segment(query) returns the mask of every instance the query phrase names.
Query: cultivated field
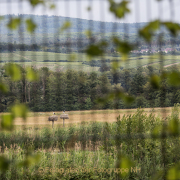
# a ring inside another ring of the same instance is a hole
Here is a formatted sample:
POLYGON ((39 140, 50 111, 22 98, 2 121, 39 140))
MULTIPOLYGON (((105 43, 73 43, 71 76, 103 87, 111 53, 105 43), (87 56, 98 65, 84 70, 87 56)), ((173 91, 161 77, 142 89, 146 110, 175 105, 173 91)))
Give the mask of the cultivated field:
MULTIPOLYGON (((88 65, 83 64, 82 65, 83 61, 87 61, 91 60, 87 56, 86 54, 82 53, 62 54, 64 53, 43 52, 29 51, 15 51, 17 52, 9 53, 0 53, 0 59, 1 63, 0 64, 3 65, 7 62, 12 62, 14 61, 18 63, 26 66, 30 66, 32 65, 38 67, 36 68, 46 67, 50 68, 52 70, 59 70, 64 71, 68 69, 81 70, 86 71, 84 72, 98 71, 99 67, 92 67, 88 65), (65 60, 70 61, 72 62, 58 62, 61 61, 67 61, 65 60), (26 62, 17 62, 19 61, 28 61, 26 62), (50 61, 48 62, 43 62, 45 61, 50 61)), ((160 67, 160 56, 158 55, 147 56, 131 57, 126 61, 121 61, 121 57, 116 57, 105 55, 107 56, 93 58, 93 61, 94 60, 108 59, 112 61, 106 65, 111 65, 113 60, 115 60, 119 59, 120 65, 121 67, 126 68, 136 68, 140 66, 144 67, 150 65, 157 67, 157 68, 160 67)), ((171 55, 165 55, 163 58, 163 63, 164 67, 168 67, 174 64, 178 65, 180 57, 179 55, 175 56, 171 55)))
MULTIPOLYGON (((83 122, 95 122, 93 121, 100 122, 105 122, 112 123, 118 120, 117 119, 117 118, 120 114, 120 119, 124 116, 131 115, 135 114, 137 111, 137 109, 119 109, 117 110, 96 110, 90 111, 92 110, 86 111, 66 111, 67 115, 68 114, 70 119, 65 120, 65 125, 78 124, 82 123, 83 122)), ((20 118, 16 118, 14 124, 18 126, 25 125, 29 127, 51 127, 52 123, 48 121, 48 117, 54 114, 52 113, 54 112, 39 112, 35 113, 29 113, 26 121, 20 118)), ((172 108, 168 107, 169 108, 153 108, 155 109, 147 108, 143 109, 143 114, 150 115, 151 113, 156 116, 163 117, 161 116, 166 117, 170 115, 171 113, 172 108)), ((56 115, 58 115, 58 121, 54 123, 56 127, 62 126, 63 122, 63 121, 64 120, 60 119, 60 115, 64 113, 62 112, 55 112, 56 115)))

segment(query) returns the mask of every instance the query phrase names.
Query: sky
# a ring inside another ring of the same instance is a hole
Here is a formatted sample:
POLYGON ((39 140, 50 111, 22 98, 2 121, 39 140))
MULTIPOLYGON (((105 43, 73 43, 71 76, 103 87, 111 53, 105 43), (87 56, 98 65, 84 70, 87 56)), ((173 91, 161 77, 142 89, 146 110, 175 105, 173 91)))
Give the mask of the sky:
POLYGON ((173 0, 173 6, 170 6, 169 0, 163 0, 159 2, 156 0, 130 0, 129 7, 131 9, 131 13, 129 14, 122 20, 117 19, 109 10, 109 2, 106 0, 55 0, 56 9, 51 10, 40 5, 34 8, 32 8, 27 0, 19 2, 18 0, 11 0, 13 3, 7 3, 7 0, 0 0, 0 15, 9 14, 24 14, 47 15, 53 15, 78 18, 95 20, 95 21, 118 22, 134 23, 135 22, 146 22, 160 18, 160 19, 165 21, 172 20, 180 23, 180 0, 173 0), (87 11, 87 7, 91 7, 91 11, 87 11))

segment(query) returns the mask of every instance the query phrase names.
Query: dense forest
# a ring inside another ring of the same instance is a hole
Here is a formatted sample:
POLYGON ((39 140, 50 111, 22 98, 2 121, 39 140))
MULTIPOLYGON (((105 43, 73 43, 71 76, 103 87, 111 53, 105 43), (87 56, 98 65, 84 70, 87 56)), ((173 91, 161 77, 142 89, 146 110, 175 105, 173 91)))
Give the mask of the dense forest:
MULTIPOLYGON (((57 72, 51 71, 45 67, 35 71, 39 74, 39 80, 35 82, 29 82, 24 78, 19 81, 13 81, 7 76, 2 67, 1 72, 1 79, 6 83, 9 88, 9 92, 6 94, 0 94, 0 111, 7 111, 12 104, 18 100, 22 103, 26 103, 32 111, 60 111, 65 109, 69 111, 74 110, 106 109, 111 109, 118 108, 116 109, 146 107, 158 107, 162 106, 161 101, 165 102, 164 106, 172 106, 180 101, 180 89, 170 86, 165 79, 162 87, 158 91, 152 87, 149 81, 150 75, 154 74, 158 75, 162 72, 158 69, 148 66, 149 67, 144 67, 129 69, 120 69, 119 71, 106 73, 97 74, 96 72, 88 73, 77 71, 69 70, 65 72, 57 72), (117 91, 126 93, 134 97, 136 101, 130 105, 126 104, 120 98, 108 99, 104 104, 99 104, 98 99, 105 97, 112 91, 117 91)), ((25 69, 21 66, 22 73, 25 74, 25 69)))

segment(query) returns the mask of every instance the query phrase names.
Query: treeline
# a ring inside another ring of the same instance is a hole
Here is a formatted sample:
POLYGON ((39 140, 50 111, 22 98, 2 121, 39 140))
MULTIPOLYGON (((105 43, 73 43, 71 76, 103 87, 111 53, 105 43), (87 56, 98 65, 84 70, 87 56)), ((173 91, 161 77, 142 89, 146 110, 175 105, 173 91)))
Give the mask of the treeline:
POLYGON ((170 86, 166 80, 163 81, 163 87, 159 89, 154 89, 149 82, 150 74, 160 74, 159 70, 150 66, 148 67, 133 69, 121 69, 117 72, 113 73, 103 73, 99 74, 95 72, 88 73, 77 71, 69 70, 65 72, 54 72, 45 67, 44 67, 39 70, 35 70, 39 73, 39 80, 36 82, 28 82, 25 78, 20 81, 15 82, 5 75, 3 69, 1 69, 1 80, 6 82, 9 87, 9 94, 0 94, 0 111, 7 111, 11 104, 18 100, 23 103, 26 103, 32 111, 48 111, 77 110, 104 109, 113 109, 134 108, 143 107, 141 108, 149 107, 172 106, 176 103, 179 103, 180 97, 180 88, 170 86), (99 104, 98 99, 106 98, 108 94, 113 91, 117 91, 134 96, 136 100, 131 105, 125 104, 123 100, 118 98, 112 99, 107 99, 106 102, 99 104))
POLYGON ((38 51, 40 50, 40 46, 36 44, 29 45, 27 44, 20 44, 12 43, 8 43, 2 42, 4 43, 0 43, 0 52, 3 52, 7 51, 9 52, 18 51, 16 50, 21 51, 38 51))

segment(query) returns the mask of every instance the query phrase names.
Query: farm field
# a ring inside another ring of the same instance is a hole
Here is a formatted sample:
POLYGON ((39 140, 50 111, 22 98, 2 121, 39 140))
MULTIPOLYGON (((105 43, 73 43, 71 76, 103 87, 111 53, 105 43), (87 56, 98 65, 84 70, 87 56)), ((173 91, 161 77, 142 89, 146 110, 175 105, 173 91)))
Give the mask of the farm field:
MULTIPOLYGON (((152 179, 156 173, 161 180, 163 173, 159 174, 159 171, 164 172, 164 176, 169 176, 169 167, 173 166, 174 162, 174 158, 178 161, 180 160, 179 149, 179 136, 168 137, 164 145, 166 156, 164 157, 161 150, 163 141, 161 138, 161 128, 164 122, 159 114, 162 110, 166 110, 168 115, 167 122, 167 133, 172 133, 171 121, 179 115, 179 105, 173 108, 162 108, 148 109, 117 110, 117 113, 125 116, 120 119, 116 117, 116 121, 112 122, 97 122, 83 121, 77 125, 73 123, 71 125, 64 128, 61 126, 55 126, 54 129, 40 126, 34 126, 33 128, 25 127, 22 129, 19 128, 11 132, 0 132, 0 153, 4 158, 8 158, 11 162, 8 170, 4 173, 0 172, 0 179, 37 179, 55 180, 62 179, 88 179, 92 180, 99 179, 107 179, 111 180, 118 179, 152 179), (166 163, 167 167, 165 170, 163 162, 164 158, 166 163), (132 116, 128 116, 131 112, 132 116)), ((100 114, 104 114, 106 118, 111 113, 115 119, 116 114, 113 110, 107 110, 103 111, 93 111, 93 115, 90 111, 79 111, 67 112, 70 117, 83 115, 95 117, 100 114)), ((37 113, 30 113, 28 118, 36 117, 50 116, 51 112, 44 113, 41 112, 37 113)), ((56 112, 59 116, 62 112, 56 112)))
MULTIPOLYGON (((63 54, 63 53, 44 52, 28 51, 15 51, 17 52, 9 53, 0 53, 0 57, 1 65, 3 65, 7 62, 12 62, 14 61, 20 64, 27 66, 36 66, 37 68, 46 67, 50 68, 52 70, 56 70, 58 69, 62 71, 66 71, 67 69, 82 70, 86 72, 98 71, 99 67, 92 67, 88 65, 82 64, 84 61, 88 61, 89 59, 86 54, 82 53, 63 54), (70 62, 57 62, 61 60, 66 61, 72 61, 70 62), (17 62, 19 61, 28 61, 26 62, 17 62), (45 61, 50 61, 48 62, 43 62, 45 61)), ((119 65, 124 68, 136 68, 140 66, 144 67, 150 65, 157 67, 157 68, 160 67, 160 62, 159 55, 133 57, 131 57, 126 61, 122 61, 121 62, 120 57, 114 57, 106 55, 107 56, 93 58, 93 60, 109 59, 111 62, 106 65, 111 65, 113 61, 119 59, 120 64, 119 65)), ((167 55, 163 56, 163 63, 164 67, 167 67, 180 62, 180 57, 179 55, 175 56, 171 55, 167 55)))
MULTIPOLYGON (((120 118, 121 120, 123 116, 132 115, 136 113, 137 109, 121 109, 117 110, 96 110, 90 111, 92 110, 82 111, 66 111, 66 114, 68 114, 70 119, 65 120, 65 125, 70 126, 68 125, 75 124, 79 124, 83 122, 104 122, 112 123, 118 120, 117 119, 117 118, 120 114, 120 118)), ((38 112, 36 113, 29 113, 27 118, 25 122, 22 118, 16 118, 14 124, 14 125, 18 126, 25 125, 29 127, 33 127, 37 126, 44 127, 51 127, 52 123, 48 121, 48 117, 54 114, 52 113, 54 112, 38 112)), ((173 108, 169 107, 167 108, 153 108, 155 109, 147 108, 143 109, 143 114, 145 114, 150 115, 151 113, 157 117, 157 116, 161 117, 163 112, 163 116, 166 117, 170 115, 173 108)), ((56 112, 54 113, 58 116, 58 120, 59 121, 55 122, 55 126, 62 126, 63 122, 61 118, 60 120, 60 115, 64 113, 62 112, 56 112)))

